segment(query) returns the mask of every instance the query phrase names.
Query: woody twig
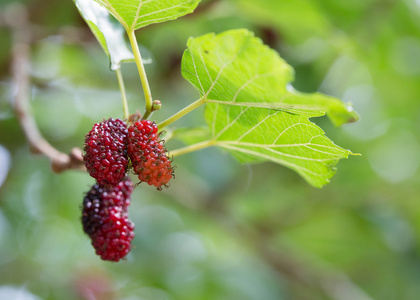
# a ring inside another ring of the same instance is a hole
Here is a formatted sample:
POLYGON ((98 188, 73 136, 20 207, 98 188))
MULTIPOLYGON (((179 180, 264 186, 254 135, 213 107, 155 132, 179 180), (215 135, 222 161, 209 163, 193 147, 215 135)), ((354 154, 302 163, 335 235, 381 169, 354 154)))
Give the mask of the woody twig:
POLYGON ((10 27, 13 35, 12 58, 11 63, 12 85, 12 99, 15 113, 26 137, 33 153, 44 155, 50 159, 53 172, 59 173, 69 169, 77 169, 81 170, 85 169, 81 149, 77 148, 73 148, 69 154, 61 152, 51 145, 42 135, 30 110, 30 80, 28 72, 30 61, 30 28, 28 18, 27 10, 22 4, 11 4, 6 9, 4 14, 6 26, 10 27))

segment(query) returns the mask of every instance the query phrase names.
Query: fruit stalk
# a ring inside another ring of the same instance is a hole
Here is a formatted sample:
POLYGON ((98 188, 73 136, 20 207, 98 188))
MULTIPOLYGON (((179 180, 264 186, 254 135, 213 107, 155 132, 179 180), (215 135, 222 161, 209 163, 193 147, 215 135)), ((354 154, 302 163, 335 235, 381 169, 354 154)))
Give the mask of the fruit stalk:
POLYGON ((119 68, 115 71, 116 73, 116 74, 119 86, 121 93, 122 98, 123 110, 124 114, 123 119, 127 120, 129 116, 129 112, 128 107, 126 94, 125 87, 121 70, 121 68, 119 68))

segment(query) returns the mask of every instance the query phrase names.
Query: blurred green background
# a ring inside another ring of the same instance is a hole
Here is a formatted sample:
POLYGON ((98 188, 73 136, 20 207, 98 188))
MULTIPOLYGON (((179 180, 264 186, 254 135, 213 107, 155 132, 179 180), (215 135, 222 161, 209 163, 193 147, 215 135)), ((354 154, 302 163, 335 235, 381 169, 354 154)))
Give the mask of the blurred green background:
MULTIPOLYGON (((84 135, 94 123, 108 117, 123 117, 116 76, 109 70, 107 58, 80 16, 72 1, 31 0, 21 1, 2 0, 0 7, 0 299, 38 299, 211 300, 331 299, 344 300, 371 300, 420 299, 420 0, 208 0, 201 3, 195 13, 171 22, 148 26, 137 33, 138 39, 153 62, 146 66, 153 95, 162 101, 163 109, 152 116, 161 121, 198 98, 198 93, 180 76, 180 61, 188 37, 237 28, 248 28, 281 54, 296 70, 295 89, 306 92, 320 91, 353 103, 362 120, 335 129, 326 118, 314 119, 338 145, 363 155, 341 161, 331 183, 321 189, 313 188, 291 170, 274 164, 240 165, 224 152, 211 148, 176 158, 176 178, 169 189, 159 192, 143 183, 134 191, 129 218, 136 224, 134 246, 126 261, 118 263, 103 262, 96 255, 80 225, 80 207, 84 194, 94 181, 84 172, 68 171, 58 175, 53 173, 46 157, 32 155, 12 108, 11 65, 14 32, 8 25, 7 16, 12 6, 19 2, 27 8, 31 25, 31 61, 27 68, 30 75, 31 109, 42 133, 50 143, 63 152, 82 146, 84 135)), ((138 76, 134 64, 124 64, 123 68, 131 113, 143 109, 144 103, 138 76)), ((200 109, 173 124, 176 128, 205 124, 200 109)), ((179 144, 170 142, 167 147, 174 150, 179 144)))

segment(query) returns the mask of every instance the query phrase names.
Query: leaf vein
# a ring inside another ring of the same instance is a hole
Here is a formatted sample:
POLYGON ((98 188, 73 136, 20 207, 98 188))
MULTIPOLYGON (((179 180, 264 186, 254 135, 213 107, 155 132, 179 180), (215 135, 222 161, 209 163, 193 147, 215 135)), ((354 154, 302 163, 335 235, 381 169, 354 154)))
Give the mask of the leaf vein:
POLYGON ((237 140, 239 142, 241 140, 250 133, 256 129, 269 118, 273 116, 274 116, 279 113, 278 111, 273 114, 269 114, 271 113, 268 110, 268 115, 263 119, 252 127, 247 131, 240 136, 237 140))
POLYGON ((228 149, 233 150, 255 156, 260 158, 264 158, 266 159, 280 164, 306 172, 306 173, 314 175, 318 177, 322 177, 322 174, 310 170, 306 168, 290 162, 285 160, 284 160, 260 153, 252 151, 248 149, 239 148, 230 146, 229 145, 225 145, 221 143, 216 144, 220 146, 228 149))
MULTIPOLYGON (((180 4, 171 6, 163 9, 154 11, 147 14, 145 14, 139 17, 147 17, 151 16, 155 14, 157 14, 171 10, 175 8, 182 7, 189 7, 187 6, 183 6, 191 1, 186 1, 181 3, 180 4)), ((165 18, 160 18, 154 19, 152 20, 157 20, 167 18, 169 17, 163 17, 165 18)), ((180 14, 183 14, 181 11, 180 14)), ((171 17, 172 19, 172 16, 171 17)))
MULTIPOLYGON (((230 123, 229 123, 220 131, 219 132, 215 138, 216 139, 218 138, 237 121, 249 108, 250 107, 247 107, 239 113, 237 117, 230 123)), ((216 121, 213 118, 213 125, 215 126, 216 121)))

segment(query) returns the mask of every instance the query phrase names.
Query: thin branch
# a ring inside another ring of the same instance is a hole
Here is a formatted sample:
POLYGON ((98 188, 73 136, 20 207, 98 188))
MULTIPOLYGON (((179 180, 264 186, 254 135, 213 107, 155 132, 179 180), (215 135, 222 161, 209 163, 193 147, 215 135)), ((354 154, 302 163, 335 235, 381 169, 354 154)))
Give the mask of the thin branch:
POLYGON ((30 111, 29 99, 30 97, 30 82, 28 72, 30 64, 30 46, 29 48, 30 34, 27 9, 23 5, 15 3, 10 5, 6 8, 8 17, 6 21, 12 30, 13 36, 12 58, 11 65, 13 100, 15 113, 20 124, 29 143, 33 153, 42 154, 50 158, 53 171, 59 173, 68 169, 79 169, 83 170, 84 166, 81 149, 73 148, 69 154, 62 153, 46 141, 43 137, 38 128, 35 120, 30 111))

